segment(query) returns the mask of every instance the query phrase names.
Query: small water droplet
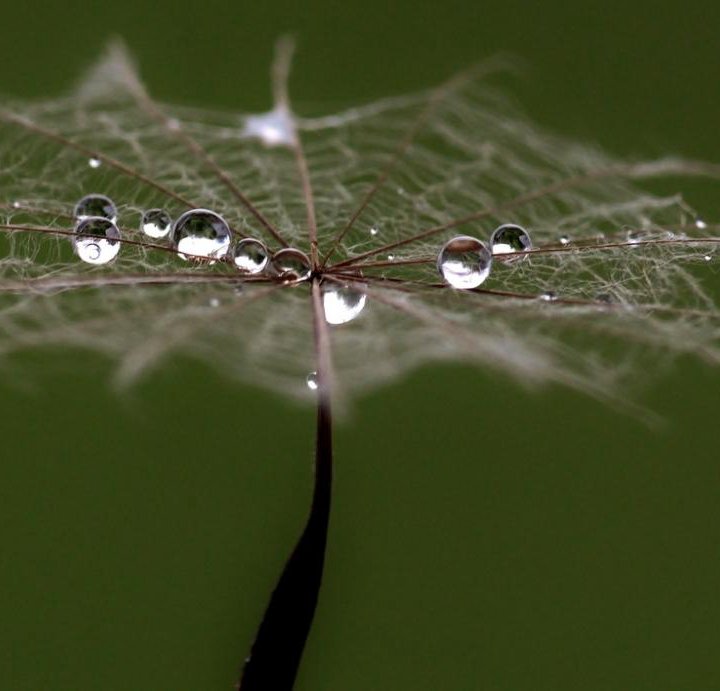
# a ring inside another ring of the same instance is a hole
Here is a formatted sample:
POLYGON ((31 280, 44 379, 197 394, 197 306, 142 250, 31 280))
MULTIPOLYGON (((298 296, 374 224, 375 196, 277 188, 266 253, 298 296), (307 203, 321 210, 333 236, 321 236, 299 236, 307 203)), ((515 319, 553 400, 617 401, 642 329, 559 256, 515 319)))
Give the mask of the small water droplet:
POLYGON ((612 297, 609 293, 598 293, 595 297, 595 301, 607 304, 612 304, 614 301, 612 297))
POLYGON ((695 220, 695 226, 699 229, 705 229, 707 228, 707 224, 704 219, 698 216, 695 220))
POLYGON ((172 219, 168 212, 163 209, 155 208, 144 211, 141 222, 141 230, 148 236, 155 239, 165 238, 168 235, 172 227, 172 219))
POLYGON ((215 297, 209 299, 209 306, 213 308, 215 308, 219 307, 221 303, 220 302, 219 298, 215 297))
POLYGON ((83 220, 89 218, 104 218, 109 220, 114 224, 117 220, 117 208, 111 199, 105 195, 97 194, 89 194, 80 199, 75 206, 74 213, 76 220, 83 220))
POLYGON ((234 251, 234 261, 235 265, 241 272, 252 275, 261 273, 267 266, 269 261, 269 253, 266 246, 261 241, 251 238, 247 238, 239 241, 236 245, 234 251))
POLYGON ((306 380, 306 384, 309 389, 314 391, 318 389, 319 383, 318 379, 318 375, 316 371, 312 371, 307 375, 306 380))
POLYGON ((18 201, 14 201, 12 205, 13 207, 13 208, 17 209, 21 208, 21 203, 18 201))
POLYGON ((387 261, 393 262, 395 259, 395 255, 393 254, 388 254, 387 257, 387 261))
POLYGON ((114 223, 108 219, 96 217, 80 220, 75 229, 77 236, 73 238, 73 243, 76 254, 84 262, 96 265, 106 264, 116 258, 120 248, 120 232, 114 223))
POLYGON ((707 262, 711 262, 712 260, 712 256, 710 255, 705 255, 704 257, 704 261, 707 262))
POLYGON ((371 227, 369 230, 369 232, 371 236, 377 236, 379 232, 379 228, 375 227, 371 227))
POLYGON ((563 235, 558 238, 560 245, 565 246, 569 245, 570 243, 570 237, 566 235, 563 235))
POLYGON ((214 261, 225 256, 230 246, 231 234, 228 224, 218 213, 205 209, 196 209, 185 212, 175 222, 172 229, 172 239, 179 256, 183 259, 195 259, 206 258, 214 261))
POLYGON ((102 163, 101 159, 100 159, 96 157, 92 157, 88 159, 88 164, 90 168, 96 169, 100 167, 102 163))
POLYGON ((343 324, 351 321, 357 317, 364 309, 366 302, 366 294, 350 286, 342 286, 336 284, 323 286, 323 306, 326 320, 329 324, 336 325, 343 324))
POLYGON ((641 230, 629 230, 626 235, 627 243, 634 246, 641 244, 645 240, 647 236, 645 232, 641 230))
POLYGON ((270 266, 274 275, 283 280, 290 282, 300 281, 308 279, 311 274, 311 263, 309 257, 302 251, 292 248, 284 248, 274 254, 271 261, 270 266))
MULTIPOLYGON (((533 246, 529 235, 525 229, 520 226, 512 224, 505 224, 500 226, 493 232, 490 242, 493 255, 503 255, 512 254, 518 252, 525 252, 533 246)), ((523 258, 527 255, 522 255, 523 258)))
POLYGON ((440 250, 437 260, 437 269, 446 282, 456 289, 473 289, 482 284, 490 274, 492 263, 492 254, 480 240, 469 236, 457 236, 446 243, 440 250))
POLYGON ((547 291, 545 292, 544 292, 539 296, 542 301, 551 302, 557 300, 557 295, 555 292, 551 291, 547 291))

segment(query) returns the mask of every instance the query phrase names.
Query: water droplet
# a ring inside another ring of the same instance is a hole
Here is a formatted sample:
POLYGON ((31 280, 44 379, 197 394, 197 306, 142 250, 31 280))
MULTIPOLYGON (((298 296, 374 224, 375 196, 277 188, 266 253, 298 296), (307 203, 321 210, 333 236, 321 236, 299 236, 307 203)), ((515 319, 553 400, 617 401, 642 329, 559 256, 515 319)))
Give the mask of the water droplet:
POLYGON ((144 211, 141 222, 141 230, 148 236, 155 239, 164 238, 169 234, 172 226, 172 219, 169 214, 163 209, 155 208, 144 211))
POLYGON ((114 224, 117 220, 117 208, 111 199, 104 195, 98 194, 89 194, 78 201, 74 209, 74 215, 77 220, 83 220, 89 218, 104 218, 109 220, 114 224))
POLYGON ((395 255, 393 254, 388 254, 387 257, 387 261, 393 262, 395 259, 395 255))
POLYGON ((266 246, 261 241, 251 238, 246 238, 237 243, 234 250, 234 261, 235 265, 241 272, 249 274, 257 274, 262 272, 266 267, 269 261, 269 254, 266 246))
POLYGON ((369 230, 369 232, 371 236, 377 236, 379 232, 379 228, 375 227, 371 227, 369 230))
POLYGON ((645 240, 647 236, 645 232, 641 230, 629 230, 626 235, 627 243, 630 245, 639 245, 645 240))
POLYGON ((566 246, 570 244, 570 240, 569 236, 565 235, 561 235, 558 240, 561 246, 566 246))
POLYGON ((231 234, 229 227, 225 220, 215 212, 204 209, 195 209, 184 213, 175 222, 172 229, 172 239, 179 256, 183 259, 197 259, 204 258, 215 260, 225 256, 230 246, 231 234))
POLYGON ((334 285, 326 285, 323 289, 323 306, 326 320, 329 324, 336 325, 343 324, 351 321, 357 317, 365 307, 366 301, 366 294, 350 286, 341 286, 336 284, 334 285))
POLYGON ((609 293, 598 293, 595 297, 595 301, 607 304, 612 304, 614 301, 612 297, 609 293))
POLYGON ((705 229, 707 228, 707 224, 704 219, 698 216, 695 220, 695 226, 699 229, 705 229))
POLYGON ((551 302, 557 300, 557 295, 555 292, 551 291, 546 291, 539 296, 542 301, 551 302))
POLYGON ((711 262, 712 260, 712 256, 710 255, 705 255, 704 257, 704 261, 707 262, 711 262))
POLYGON ((14 201, 12 205, 13 207, 13 208, 17 209, 21 208, 21 203, 18 201, 14 201))
POLYGON ((219 307, 221 303, 219 299, 215 297, 209 299, 209 306, 213 308, 215 308, 219 307))
POLYGON ((293 248, 284 248, 274 254, 271 261, 271 268, 275 276, 286 281, 300 281, 308 279, 311 274, 311 263, 309 257, 301 251, 293 248))
POLYGON ((96 169, 100 167, 102 163, 101 159, 100 159, 96 157, 92 157, 88 159, 88 164, 90 168, 96 169))
POLYGON ((84 262, 96 265, 106 264, 116 257, 120 248, 120 232, 114 223, 108 219, 96 217, 80 220, 75 229, 77 236, 73 238, 73 243, 76 254, 84 262))
POLYGON ((468 236, 457 236, 446 243, 441 249, 438 255, 437 264, 438 271, 448 284, 455 288, 462 289, 473 289, 482 284, 489 276, 492 264, 492 255, 485 245, 478 239, 468 236))
POLYGON ((318 375, 316 371, 312 371, 307 375, 306 380, 306 384, 309 389, 314 391, 318 389, 319 383, 318 379, 318 375))
POLYGON ((518 252, 524 252, 531 249, 532 245, 530 237, 526 230, 520 226, 512 224, 505 224, 500 226, 493 232, 490 242, 493 255, 501 255, 512 254, 518 252))

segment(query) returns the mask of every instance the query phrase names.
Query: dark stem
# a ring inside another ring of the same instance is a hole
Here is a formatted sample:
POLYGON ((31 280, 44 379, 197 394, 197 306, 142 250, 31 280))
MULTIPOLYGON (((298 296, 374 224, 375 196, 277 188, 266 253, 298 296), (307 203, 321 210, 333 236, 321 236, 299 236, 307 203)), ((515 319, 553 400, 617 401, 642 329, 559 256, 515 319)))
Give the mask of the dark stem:
POLYGON ((311 510, 305 529, 287 563, 271 598, 237 688, 241 691, 290 691, 293 687, 300 661, 311 626, 317 603, 323 572, 331 499, 332 473, 332 426, 329 396, 319 395, 318 400, 314 491, 311 510))

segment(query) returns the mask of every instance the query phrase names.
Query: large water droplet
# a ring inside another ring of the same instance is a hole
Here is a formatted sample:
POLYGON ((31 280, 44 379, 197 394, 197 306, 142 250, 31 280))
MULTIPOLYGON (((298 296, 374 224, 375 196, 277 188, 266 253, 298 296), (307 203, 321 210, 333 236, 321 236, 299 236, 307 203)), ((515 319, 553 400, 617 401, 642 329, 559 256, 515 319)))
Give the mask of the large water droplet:
POLYGON ((266 246, 261 241, 251 238, 246 238, 238 242, 234 250, 234 261, 235 265, 241 272, 249 274, 256 274, 260 273, 266 268, 269 261, 269 254, 266 246))
POLYGON ((230 246, 231 232, 227 223, 221 216, 212 211, 204 209, 195 209, 184 213, 175 221, 172 231, 172 241, 181 259, 197 259, 204 258, 215 260, 225 256, 230 246))
POLYGON ((366 294, 350 286, 336 285, 325 285, 323 288, 323 305, 326 321, 330 324, 337 325, 346 323, 353 320, 361 313, 365 306, 366 302, 366 294))
POLYGON ((274 274, 279 278, 288 281, 299 281, 308 279, 311 274, 311 263, 309 257, 301 251, 293 248, 284 248, 274 254, 271 261, 271 268, 274 274))
POLYGON ((141 222, 141 230, 148 236, 154 239, 158 239, 166 237, 170 232, 172 225, 172 219, 168 212, 163 209, 155 208, 144 212, 141 222))
POLYGON ((109 220, 114 224, 117 220, 117 208, 111 199, 105 195, 97 194, 89 194, 79 200, 75 206, 74 213, 76 220, 83 220, 89 218, 104 218, 109 220))
POLYGON ((314 391, 318 389, 319 383, 318 379, 318 375, 316 371, 313 371, 308 374, 306 378, 306 383, 309 389, 314 391))
POLYGON ((468 236, 457 236, 446 243, 440 250, 437 261, 438 270, 447 283, 457 289, 473 289, 482 284, 489 276, 492 264, 492 255, 485 245, 478 239, 468 236))
POLYGON ((118 254, 120 247, 120 233, 116 225, 108 219, 96 217, 91 217, 80 221, 75 228, 77 236, 73 238, 73 244, 76 253, 81 260, 90 264, 99 265, 105 264, 113 260, 118 254))
POLYGON ((512 224, 505 224, 498 227, 493 233, 491 237, 490 243, 493 255, 501 255, 512 254, 518 252, 525 252, 531 249, 532 245, 530 237, 526 230, 520 226, 512 224))

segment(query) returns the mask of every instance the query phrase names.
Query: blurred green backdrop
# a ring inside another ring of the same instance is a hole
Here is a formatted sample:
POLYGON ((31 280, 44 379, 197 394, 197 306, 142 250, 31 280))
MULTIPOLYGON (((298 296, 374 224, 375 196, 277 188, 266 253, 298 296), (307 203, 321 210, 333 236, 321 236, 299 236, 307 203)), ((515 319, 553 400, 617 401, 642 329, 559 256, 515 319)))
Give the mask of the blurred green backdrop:
MULTIPOLYGON (((701 691, 719 688, 720 477, 717 448, 720 371, 683 361, 669 372, 660 372, 639 400, 666 418, 664 428, 652 430, 593 401, 557 389, 528 394, 505 379, 458 367, 427 368, 362 400, 337 432, 337 483, 324 590, 297 691, 434 690, 553 691, 568 690, 701 691)), ((108 366, 81 353, 46 352, 28 357, 0 378, 3 429, 0 471, 0 688, 10 691, 207 691, 231 688, 276 577, 304 519, 310 492, 313 415, 274 396, 238 386, 197 365, 174 361, 122 397, 110 392, 108 366)), ((720 161, 718 2, 520 2, 347 0, 341 3, 210 0, 201 3, 67 0, 63 3, 4 3, 0 49, 0 92, 21 96, 52 96, 70 84, 113 34, 123 36, 140 60, 146 80, 157 98, 180 103, 246 109, 269 106, 267 70, 275 37, 292 30, 301 41, 292 88, 299 106, 315 112, 427 86, 479 58, 507 51, 526 61, 514 94, 531 116, 558 131, 598 143, 620 155, 652 156, 670 152, 720 161)), ((720 219, 716 187, 690 189, 688 198, 712 220, 720 219)))

